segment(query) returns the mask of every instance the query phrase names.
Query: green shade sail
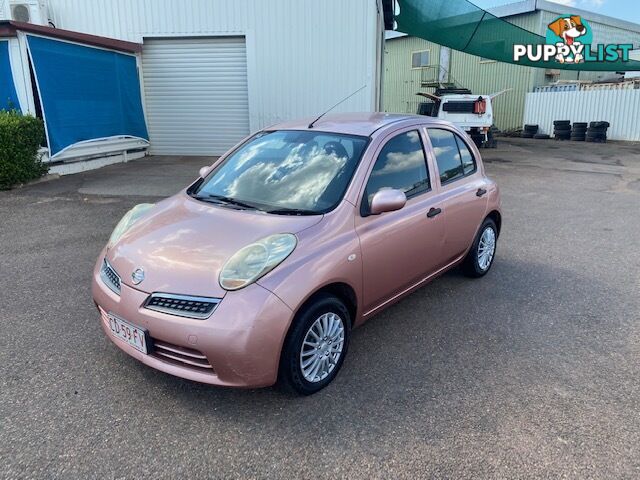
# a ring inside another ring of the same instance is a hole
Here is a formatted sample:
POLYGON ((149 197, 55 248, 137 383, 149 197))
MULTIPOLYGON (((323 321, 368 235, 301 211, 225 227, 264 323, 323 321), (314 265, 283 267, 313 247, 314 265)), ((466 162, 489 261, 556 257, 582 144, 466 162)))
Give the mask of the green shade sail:
MULTIPOLYGON (((397 0, 399 5, 399 14, 395 16, 397 31, 425 39, 456 50, 497 61, 532 67, 581 71, 640 71, 640 62, 631 60, 627 61, 590 61, 579 63, 560 63, 553 58, 548 61, 533 61, 525 56, 516 62, 514 58, 514 45, 526 45, 543 46, 547 44, 546 38, 521 28, 491 14, 466 0, 397 0)), ((597 45, 591 45, 591 57, 597 56, 597 45)), ((567 14, 571 13, 569 6, 567 14)))

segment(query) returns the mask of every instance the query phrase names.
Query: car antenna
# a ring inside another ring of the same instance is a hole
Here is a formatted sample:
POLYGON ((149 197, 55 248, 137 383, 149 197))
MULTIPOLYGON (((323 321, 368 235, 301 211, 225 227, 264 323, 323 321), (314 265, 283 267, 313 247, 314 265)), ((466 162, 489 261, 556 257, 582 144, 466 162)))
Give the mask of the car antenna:
POLYGON ((309 124, 308 128, 311 129, 313 128, 315 123, 319 121, 319 120, 338 106, 340 105, 358 93, 362 90, 368 86, 366 84, 333 106, 323 113, 309 124))

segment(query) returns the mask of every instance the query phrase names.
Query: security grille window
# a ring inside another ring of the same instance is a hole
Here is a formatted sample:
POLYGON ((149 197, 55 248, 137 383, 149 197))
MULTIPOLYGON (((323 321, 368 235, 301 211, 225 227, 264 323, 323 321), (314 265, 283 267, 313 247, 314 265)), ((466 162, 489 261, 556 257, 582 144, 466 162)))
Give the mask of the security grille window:
POLYGON ((475 101, 453 101, 444 103, 442 107, 443 111, 447 112, 456 113, 474 113, 475 101))
POLYGON ((412 54, 412 68, 419 68, 426 67, 430 65, 430 53, 429 49, 424 51, 414 52, 412 54))
POLYGON ((373 169, 366 187, 365 201, 367 208, 376 192, 385 189, 397 189, 403 191, 409 199, 430 189, 430 183, 427 169, 427 165, 422 142, 418 131, 414 130, 399 135, 390 140, 384 147, 380 153, 373 169))
POLYGON ((434 151, 440 175, 441 184, 445 184, 464 177, 473 173, 476 171, 476 164, 473 155, 462 139, 450 131, 439 129, 429 129, 428 132, 434 151))

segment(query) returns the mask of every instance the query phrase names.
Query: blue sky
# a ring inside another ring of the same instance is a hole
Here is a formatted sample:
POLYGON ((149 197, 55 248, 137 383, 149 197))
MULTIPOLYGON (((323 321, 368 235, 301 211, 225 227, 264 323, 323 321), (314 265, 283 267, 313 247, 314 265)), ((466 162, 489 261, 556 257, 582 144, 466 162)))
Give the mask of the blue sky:
MULTIPOLYGON (((582 9, 595 12, 633 22, 640 23, 640 6, 637 0, 555 0, 556 3, 567 5, 567 13, 570 13, 570 7, 573 6, 582 9)), ((469 0, 473 3, 482 8, 486 8, 509 3, 514 3, 514 0, 469 0)))

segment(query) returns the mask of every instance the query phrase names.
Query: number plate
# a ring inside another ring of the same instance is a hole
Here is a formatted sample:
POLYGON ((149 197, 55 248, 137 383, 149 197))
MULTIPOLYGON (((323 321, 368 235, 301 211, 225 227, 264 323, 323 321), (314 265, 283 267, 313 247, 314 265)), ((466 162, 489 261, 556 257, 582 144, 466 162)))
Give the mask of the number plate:
POLYGON ((148 354, 147 335, 146 330, 135 326, 127 322, 112 314, 108 314, 110 328, 114 336, 124 341, 137 350, 145 354, 148 354))

